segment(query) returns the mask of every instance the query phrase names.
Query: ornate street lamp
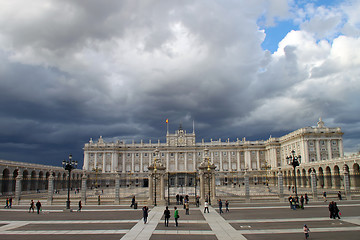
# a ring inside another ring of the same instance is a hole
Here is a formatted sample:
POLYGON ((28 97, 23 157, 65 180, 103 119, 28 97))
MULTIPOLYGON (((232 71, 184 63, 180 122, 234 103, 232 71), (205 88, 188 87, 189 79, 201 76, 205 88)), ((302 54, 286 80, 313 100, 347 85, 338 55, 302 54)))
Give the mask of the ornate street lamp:
POLYGON ((71 176, 71 172, 72 170, 77 168, 77 165, 78 163, 72 159, 72 155, 70 153, 68 160, 63 160, 62 163, 64 169, 68 171, 68 196, 66 204, 66 209, 70 209, 70 192, 71 176))
POLYGON ((300 165, 301 161, 301 155, 295 156, 295 152, 293 149, 291 152, 291 155, 286 157, 286 158, 288 165, 292 165, 293 167, 294 182, 295 188, 295 196, 298 197, 297 193, 297 189, 296 174, 296 167, 300 165))

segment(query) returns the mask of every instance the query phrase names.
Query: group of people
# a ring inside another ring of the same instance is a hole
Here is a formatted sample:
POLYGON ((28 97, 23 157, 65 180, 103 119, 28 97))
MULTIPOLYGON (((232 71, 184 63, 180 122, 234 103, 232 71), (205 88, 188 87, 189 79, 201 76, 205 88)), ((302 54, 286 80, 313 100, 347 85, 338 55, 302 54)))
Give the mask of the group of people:
POLYGON ((5 207, 3 208, 12 208, 12 197, 8 198, 7 198, 5 203, 5 207))
MULTIPOLYGON (((218 200, 219 211, 220 215, 222 213, 224 213, 222 209, 223 205, 223 204, 221 199, 218 200)), ((229 212, 229 203, 227 199, 225 202, 226 213, 227 212, 229 212)))
MULTIPOLYGON (((169 220, 171 216, 171 213, 167 205, 166 208, 164 211, 165 226, 168 227, 169 225, 169 220)), ((143 217, 144 224, 146 224, 148 219, 148 215, 149 209, 147 206, 142 207, 143 217)), ((174 210, 174 212, 175 226, 178 227, 178 219, 180 216, 177 208, 175 205, 174 210)))
POLYGON ((332 201, 329 204, 328 209, 329 207, 330 217, 332 219, 336 219, 336 218, 340 219, 340 215, 339 217, 340 212, 339 208, 337 206, 336 202, 332 201))
POLYGON ((40 201, 38 200, 36 204, 35 203, 33 200, 31 200, 29 210, 28 212, 30 213, 32 211, 33 213, 35 209, 35 205, 37 209, 37 214, 39 214, 41 210, 41 206, 42 206, 40 201))
POLYGON ((298 196, 294 196, 290 195, 288 199, 290 205, 290 209, 295 210, 298 208, 303 209, 304 209, 304 203, 307 204, 308 204, 309 200, 307 193, 304 194, 306 195, 301 195, 300 198, 298 196))

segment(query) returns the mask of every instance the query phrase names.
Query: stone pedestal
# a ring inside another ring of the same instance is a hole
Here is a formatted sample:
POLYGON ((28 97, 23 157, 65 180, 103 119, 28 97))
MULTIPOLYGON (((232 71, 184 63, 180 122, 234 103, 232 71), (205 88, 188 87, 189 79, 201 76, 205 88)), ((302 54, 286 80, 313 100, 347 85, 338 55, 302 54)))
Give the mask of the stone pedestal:
POLYGON ((54 187, 54 177, 51 173, 48 179, 48 190, 47 205, 52 205, 53 201, 54 187))

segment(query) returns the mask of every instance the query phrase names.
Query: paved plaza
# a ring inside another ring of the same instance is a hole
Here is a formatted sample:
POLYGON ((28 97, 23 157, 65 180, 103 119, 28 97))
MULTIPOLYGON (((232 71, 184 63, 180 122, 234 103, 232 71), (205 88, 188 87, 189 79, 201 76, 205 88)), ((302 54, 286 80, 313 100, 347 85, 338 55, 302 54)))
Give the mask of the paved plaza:
MULTIPOLYGON (((129 204, 96 206, 97 205, 86 205, 81 212, 64 212, 62 206, 44 206, 40 214, 29 212, 26 205, 14 206, 10 209, 0 209, 0 239, 4 240, 17 239, 40 239, 44 240, 49 239, 102 239, 149 239, 153 240, 178 239, 205 239, 209 240, 216 239, 303 239, 302 227, 306 223, 311 229, 311 239, 359 239, 360 229, 360 201, 349 201, 337 202, 342 214, 340 220, 330 220, 327 206, 328 202, 311 202, 305 209, 291 210, 287 203, 254 203, 250 204, 240 203, 234 204, 230 203, 230 211, 220 215, 216 205, 210 206, 210 213, 203 213, 202 205, 198 208, 191 206, 190 215, 186 215, 182 206, 178 206, 180 215, 179 226, 175 228, 174 217, 170 219, 169 227, 165 227, 163 214, 164 206, 150 207, 149 220, 147 224, 143 224, 141 205, 138 210, 130 208, 129 204)), ((173 205, 170 209, 173 217, 173 205)))

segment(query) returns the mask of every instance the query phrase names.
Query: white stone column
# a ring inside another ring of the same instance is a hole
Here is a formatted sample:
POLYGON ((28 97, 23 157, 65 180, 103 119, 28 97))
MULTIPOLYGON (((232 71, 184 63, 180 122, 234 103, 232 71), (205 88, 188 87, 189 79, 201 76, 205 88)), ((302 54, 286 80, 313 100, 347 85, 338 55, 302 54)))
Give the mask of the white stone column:
POLYGON ((102 172, 105 173, 106 167, 106 152, 103 152, 102 163, 103 167, 102 172))
POLYGON ((200 172, 199 176, 200 178, 200 197, 202 205, 204 204, 205 200, 205 184, 204 173, 200 172))
POLYGON ((339 151, 340 157, 343 157, 344 156, 343 145, 343 140, 341 139, 340 138, 338 142, 339 146, 339 151))
POLYGON ((135 163, 135 154, 133 151, 131 154, 131 172, 135 172, 135 167, 134 169, 135 163))
POLYGON ((196 151, 194 151, 193 154, 193 168, 195 172, 197 169, 197 158, 196 151))
POLYGON ((231 158, 231 151, 229 151, 228 154, 228 166, 229 164, 228 170, 231 171, 232 171, 231 158))
POLYGON ((222 153, 220 149, 219 152, 220 165, 219 168, 220 166, 220 171, 224 171, 223 166, 222 157, 223 151, 222 153))
POLYGON ((245 169, 247 165, 249 171, 250 170, 252 169, 251 164, 251 155, 249 150, 246 150, 244 154, 245 154, 245 169))
POLYGON ((316 140, 315 143, 316 149, 316 153, 318 163, 320 160, 321 162, 320 147, 319 140, 316 140))
POLYGON ((94 169, 98 168, 97 167, 97 152, 94 152, 94 169))
POLYGON ((331 160, 332 158, 332 151, 331 144, 331 140, 327 140, 327 146, 328 156, 328 160, 331 160))
POLYGON ((175 154, 175 171, 178 171, 178 152, 173 153, 175 154))
MULTIPOLYGON (((187 165, 188 167, 187 163, 188 159, 187 156, 188 154, 185 150, 184 155, 184 164, 185 172, 189 171, 188 170, 188 168, 187 165)), ((186 183, 185 184, 186 186, 186 183)))
POLYGON ((83 170, 90 170, 89 167, 89 153, 90 152, 86 151, 84 153, 84 161, 83 170))
POLYGON ((344 167, 343 174, 343 182, 344 186, 345 194, 347 198, 347 200, 351 200, 350 187, 349 177, 349 173, 344 167))
POLYGON ((165 204, 165 188, 164 173, 160 173, 160 199, 159 204, 163 204, 161 205, 165 204))
POLYGON ((306 140, 305 143, 305 151, 304 149, 305 155, 305 160, 304 158, 305 161, 303 162, 309 163, 310 162, 309 153, 309 147, 308 140, 306 140))
POLYGON ((211 191, 212 199, 211 199, 213 206, 216 202, 216 193, 215 178, 215 174, 213 171, 211 174, 211 191))
POLYGON ((140 155, 140 172, 143 172, 143 152, 141 152, 140 155))
POLYGON ((119 170, 119 156, 118 152, 114 152, 114 156, 115 154, 114 159, 114 166, 113 168, 114 172, 118 172, 119 170))
POLYGON ((170 162, 169 156, 169 152, 166 152, 166 167, 169 173, 170 169, 170 163, 169 160, 170 162))
POLYGON ((260 151, 258 150, 256 151, 256 155, 257 169, 260 170, 261 169, 260 162, 260 151))
POLYGON ((123 152, 122 155, 122 173, 125 173, 126 171, 125 166, 125 162, 126 152, 123 152))
POLYGON ((240 171, 241 170, 240 159, 240 153, 241 152, 237 151, 237 171, 240 171))

